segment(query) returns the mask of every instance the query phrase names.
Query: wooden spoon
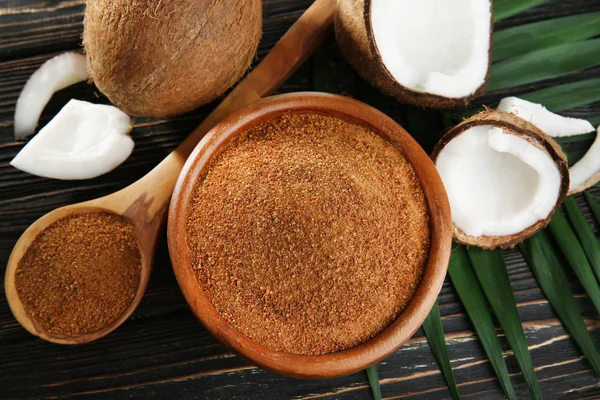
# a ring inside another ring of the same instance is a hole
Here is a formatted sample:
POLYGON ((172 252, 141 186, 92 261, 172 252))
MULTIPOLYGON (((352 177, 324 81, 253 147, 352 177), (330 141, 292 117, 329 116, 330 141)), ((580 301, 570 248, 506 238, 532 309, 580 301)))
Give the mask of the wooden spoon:
POLYGON ((158 238, 166 216, 169 200, 179 174, 188 156, 206 133, 226 116, 255 101, 274 92, 313 52, 329 33, 332 23, 336 0, 316 0, 273 48, 260 64, 241 81, 209 116, 166 158, 143 178, 114 194, 81 203, 59 208, 41 217, 25 231, 16 244, 9 259, 5 279, 5 291, 12 312, 21 325, 35 335, 52 342, 66 344, 78 344, 93 341, 106 335, 123 323, 133 312, 141 300, 148 284, 158 238), (57 336, 44 331, 25 310, 15 288, 15 273, 20 260, 38 234, 55 221, 76 213, 101 212, 109 212, 126 217, 134 226, 142 256, 142 269, 141 280, 135 297, 124 313, 113 323, 95 332, 76 336, 57 336))

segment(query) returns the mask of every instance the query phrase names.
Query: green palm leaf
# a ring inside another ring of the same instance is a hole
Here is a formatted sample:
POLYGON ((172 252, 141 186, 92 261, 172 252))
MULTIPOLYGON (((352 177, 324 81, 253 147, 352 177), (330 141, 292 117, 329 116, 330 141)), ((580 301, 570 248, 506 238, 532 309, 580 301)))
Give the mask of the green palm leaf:
POLYGON ((460 396, 452 368, 449 360, 449 356, 445 340, 442 322, 438 302, 436 301, 431 311, 422 326, 424 332, 435 359, 447 383, 453 399, 458 400, 460 396))
MULTIPOLYGON (((569 166, 572 166, 582 158, 586 153, 588 149, 582 149, 568 150, 564 152, 567 156, 569 166)), ((559 144, 561 144, 560 141, 559 144)))
POLYGON ((468 247, 468 254, 482 288, 508 340, 523 374, 533 399, 542 399, 542 395, 527 344, 510 282, 503 255, 501 251, 489 251, 474 247, 468 247))
POLYGON ((584 195, 588 204, 597 223, 600 224, 600 205, 596 197, 592 195, 592 194, 588 192, 584 192, 584 195))
MULTIPOLYGON (((568 144, 578 142, 589 141, 593 140, 596 136, 596 132, 595 131, 587 134, 578 135, 563 137, 559 137, 553 138, 559 145, 564 146, 568 144)), ((582 151, 587 152, 587 149, 583 149, 582 151)))
POLYGON ((543 21, 519 26, 499 31, 494 34, 493 61, 495 62, 533 51, 562 44, 569 43, 591 38, 600 34, 600 13, 596 12, 577 15, 543 21))
POLYGON ((561 211, 557 211, 552 218, 549 227, 551 232, 563 254, 577 276, 582 285, 598 311, 600 312, 600 288, 590 265, 582 247, 567 220, 561 211))
POLYGON ((540 5, 549 1, 550 0, 494 0, 493 3, 494 14, 494 18, 496 22, 506 18, 510 17, 534 7, 540 5))
POLYGON ((375 400, 380 400, 382 399, 380 383, 379 382, 379 376, 377 368, 377 365, 373 365, 365 370, 371 387, 373 396, 375 400))
POLYGON ((472 322, 476 332, 505 393, 509 399, 516 399, 516 395, 509 376, 505 361, 503 357, 501 347, 491 315, 489 311, 487 301, 471 265, 466 250, 463 246, 457 246, 452 252, 448 273, 463 305, 472 322))
POLYGON ((486 91, 491 92, 558 77, 589 68, 600 64, 600 39, 594 39, 585 41, 560 45, 534 51, 520 57, 507 60, 494 64, 486 91))
POLYGON ((581 209, 577 204, 575 200, 571 195, 564 200, 565 209, 575 232, 580 242, 584 252, 598 280, 600 280, 600 243, 597 238, 581 209))
POLYGON ((592 125, 596 126, 600 125, 600 115, 596 116, 588 118, 587 119, 592 125))
POLYGON ((573 296, 572 292, 567 283, 568 279, 560 264, 560 261, 554 249, 547 232, 542 230, 519 245, 547 299, 558 315, 560 319, 592 366, 596 373, 600 375, 600 357, 593 343, 573 296))
POLYGON ((550 110, 556 112, 565 110, 590 104, 595 102, 600 101, 600 78, 594 78, 575 82, 563 84, 532 92, 518 96, 524 99, 535 103, 542 104, 550 110))

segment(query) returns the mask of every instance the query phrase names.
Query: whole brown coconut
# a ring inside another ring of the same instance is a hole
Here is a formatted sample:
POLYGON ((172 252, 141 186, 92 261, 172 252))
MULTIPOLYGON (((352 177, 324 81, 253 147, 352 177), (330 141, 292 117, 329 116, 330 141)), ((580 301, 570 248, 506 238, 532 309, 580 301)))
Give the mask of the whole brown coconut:
POLYGON ((240 79, 248 68, 256 52, 262 31, 262 6, 259 0, 88 0, 85 14, 83 38, 90 76, 100 91, 108 97, 113 104, 130 115, 160 117, 180 114, 194 109, 215 99, 240 79))

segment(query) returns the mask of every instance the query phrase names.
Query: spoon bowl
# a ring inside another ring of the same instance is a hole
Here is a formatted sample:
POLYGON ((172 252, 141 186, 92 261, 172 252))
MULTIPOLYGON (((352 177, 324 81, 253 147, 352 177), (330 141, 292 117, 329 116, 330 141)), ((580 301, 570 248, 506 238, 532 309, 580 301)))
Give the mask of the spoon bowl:
POLYGON ((141 300, 146 289, 151 273, 156 243, 162 219, 147 220, 139 217, 142 215, 136 202, 125 210, 118 206, 123 194, 118 192, 112 195, 90 201, 58 208, 41 217, 25 231, 15 246, 10 256, 5 277, 5 291, 12 313, 21 325, 31 333, 51 342, 63 344, 79 344, 89 342, 105 336, 123 323, 133 312, 141 300), (66 217, 76 214, 98 213, 99 212, 109 213, 122 216, 133 226, 142 262, 140 280, 134 298, 123 313, 112 323, 97 331, 73 336, 57 335, 46 332, 26 310, 17 292, 15 281, 19 262, 38 235, 55 222, 66 217))

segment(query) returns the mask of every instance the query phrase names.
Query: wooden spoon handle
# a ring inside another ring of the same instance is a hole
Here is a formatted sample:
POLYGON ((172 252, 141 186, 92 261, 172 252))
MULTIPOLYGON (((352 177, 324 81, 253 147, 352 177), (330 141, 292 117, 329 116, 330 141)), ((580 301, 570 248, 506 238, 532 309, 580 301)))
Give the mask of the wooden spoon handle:
POLYGON ((159 213, 166 211, 166 207, 179 174, 187 158, 202 138, 210 129, 227 116, 262 97, 272 93, 283 84, 302 63, 309 57, 328 35, 332 26, 336 0, 316 0, 277 43, 259 65, 250 72, 229 94, 209 116, 166 158, 147 175, 131 187, 135 194, 134 200, 145 194, 145 207, 149 207, 146 215, 153 219, 159 213))

